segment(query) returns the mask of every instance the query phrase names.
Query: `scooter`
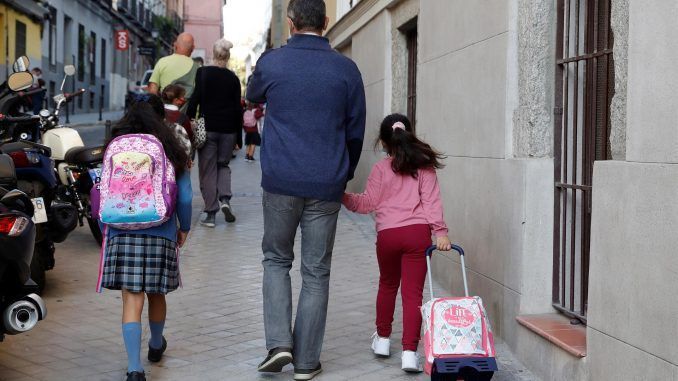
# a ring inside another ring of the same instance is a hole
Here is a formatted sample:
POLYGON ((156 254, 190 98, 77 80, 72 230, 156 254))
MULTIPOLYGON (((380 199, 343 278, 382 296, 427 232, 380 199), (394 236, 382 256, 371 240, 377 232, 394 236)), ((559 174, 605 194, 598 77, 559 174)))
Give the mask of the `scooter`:
MULTIPOLYGON (((53 111, 42 109, 38 117, 34 116, 28 117, 31 121, 26 123, 27 127, 16 126, 7 135, 11 138, 19 137, 25 148, 26 140, 36 143, 41 141, 43 146, 51 150, 50 156, 56 168, 58 186, 56 197, 59 201, 71 203, 76 209, 79 225, 83 227, 85 218, 96 242, 101 244, 102 238, 102 233, 98 223, 92 218, 89 196, 91 188, 99 176, 104 151, 103 146, 86 147, 77 131, 59 124, 59 115, 61 107, 76 97, 81 95, 86 91, 82 89, 70 94, 62 92, 67 78, 74 75, 76 70, 73 65, 67 65, 64 69, 65 74, 60 89, 62 93, 57 95, 53 98, 55 105, 53 111)), ((21 57, 14 69, 16 71, 28 66, 26 57, 21 57)), ((0 110, 2 103, 0 98, 0 110)))
MULTIPOLYGON (((35 136, 39 135, 40 117, 31 115, 16 116, 0 115, 0 151, 9 155, 14 163, 18 180, 17 187, 32 199, 37 208, 34 219, 37 229, 34 254, 31 266, 33 280, 37 283, 40 291, 44 289, 46 281, 45 271, 52 269, 55 264, 54 254, 55 250, 54 244, 65 240, 69 233, 77 227, 78 217, 78 209, 60 195, 60 189, 49 147, 30 140, 22 140, 16 141, 17 131, 37 131, 35 136)), ((7 87, 16 92, 22 91, 32 86, 32 75, 28 72, 17 71, 8 78, 7 87)), ((18 62, 28 59, 21 57, 18 62)))
POLYGON ((17 334, 26 332, 34 328, 38 322, 46 317, 47 309, 44 300, 37 294, 39 287, 31 278, 31 268, 36 230, 35 226, 31 219, 34 214, 34 207, 32 201, 21 191, 14 189, 16 185, 16 177, 12 160, 8 155, 0 154, 0 315, 0 342, 4 339, 5 334, 17 334))
MULTIPOLYGON (((62 186, 61 196, 77 207, 79 223, 83 227, 83 222, 86 218, 91 233, 99 245, 102 241, 102 233, 98 223, 91 213, 90 191, 101 175, 101 165, 103 161, 104 149, 103 145, 92 146, 86 147, 79 134, 76 130, 59 124, 59 118, 60 108, 66 103, 75 97, 82 95, 86 90, 81 89, 71 94, 58 94, 53 98, 55 106, 52 112, 45 109, 40 111, 40 120, 42 135, 42 143, 51 149, 52 153, 51 157, 55 162, 59 181, 62 186)), ((67 65, 64 69, 65 75, 61 86, 62 90, 67 78, 75 74, 75 66, 67 65)))

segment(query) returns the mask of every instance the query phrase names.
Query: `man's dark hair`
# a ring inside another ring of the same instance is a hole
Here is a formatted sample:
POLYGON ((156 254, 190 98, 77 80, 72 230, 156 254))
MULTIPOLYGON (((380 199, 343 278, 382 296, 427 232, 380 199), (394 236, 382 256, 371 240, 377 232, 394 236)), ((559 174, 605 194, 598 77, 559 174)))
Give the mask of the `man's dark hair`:
POLYGON ((287 13, 288 16, 292 21, 298 31, 322 31, 325 25, 326 11, 326 6, 324 0, 291 0, 288 6, 287 13))

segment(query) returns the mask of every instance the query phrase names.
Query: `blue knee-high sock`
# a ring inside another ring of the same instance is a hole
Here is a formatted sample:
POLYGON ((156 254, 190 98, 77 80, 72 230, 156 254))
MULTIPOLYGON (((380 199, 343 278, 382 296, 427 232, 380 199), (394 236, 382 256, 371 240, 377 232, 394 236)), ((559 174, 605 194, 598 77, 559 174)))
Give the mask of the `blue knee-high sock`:
POLYGON ((163 342, 162 337, 165 321, 156 322, 150 321, 149 320, 149 324, 151 335, 149 342, 149 346, 155 349, 161 349, 163 342))
POLYGON ((140 322, 122 323, 122 332, 128 358, 128 372, 138 371, 139 372, 143 372, 143 367, 141 363, 140 353, 141 349, 141 342, 142 330, 140 322))

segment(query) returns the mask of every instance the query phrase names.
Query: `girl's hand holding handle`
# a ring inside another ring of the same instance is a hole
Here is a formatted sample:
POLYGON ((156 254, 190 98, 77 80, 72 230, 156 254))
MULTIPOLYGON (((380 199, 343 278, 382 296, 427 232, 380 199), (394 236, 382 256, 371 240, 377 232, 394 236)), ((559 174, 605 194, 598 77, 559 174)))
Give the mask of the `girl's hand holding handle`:
POLYGON ((442 251, 447 251, 451 250, 452 246, 450 239, 446 236, 436 237, 436 242, 437 250, 442 251))

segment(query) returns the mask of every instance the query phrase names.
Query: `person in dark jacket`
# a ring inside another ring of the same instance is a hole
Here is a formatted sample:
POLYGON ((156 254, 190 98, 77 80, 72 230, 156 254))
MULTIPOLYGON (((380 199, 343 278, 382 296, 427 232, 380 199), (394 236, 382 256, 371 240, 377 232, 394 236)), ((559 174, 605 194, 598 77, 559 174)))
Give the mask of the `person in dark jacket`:
POLYGON ((322 32, 327 26, 326 8, 323 0, 291 0, 288 7, 288 23, 293 34, 285 47, 269 51, 260 58, 248 87, 247 98, 250 102, 267 104, 266 126, 260 153, 262 176, 264 220, 264 234, 262 246, 264 257, 263 301, 267 356, 257 369, 262 372, 280 372, 287 363, 294 362, 294 380, 310 380, 321 372, 320 356, 327 314, 331 260, 340 204, 347 182, 352 178, 360 157, 364 138, 366 109, 363 81, 357 66, 348 58, 333 50, 322 32), (289 272, 294 259, 293 246, 298 225, 302 235, 301 262, 302 288, 297 306, 296 320, 292 331, 292 298, 289 272))
POLYGON ((231 70, 227 69, 232 43, 224 39, 220 39, 213 45, 214 66, 205 66, 198 69, 194 92, 190 99, 187 115, 195 119, 198 109, 204 118, 207 135, 207 140, 204 146, 198 151, 199 165, 200 186, 205 205, 205 215, 201 222, 202 226, 215 227, 215 215, 220 210, 224 213, 226 222, 235 222, 235 217, 230 206, 231 192, 231 170, 229 166, 235 146, 242 147, 242 124, 241 87, 240 80, 231 70))

